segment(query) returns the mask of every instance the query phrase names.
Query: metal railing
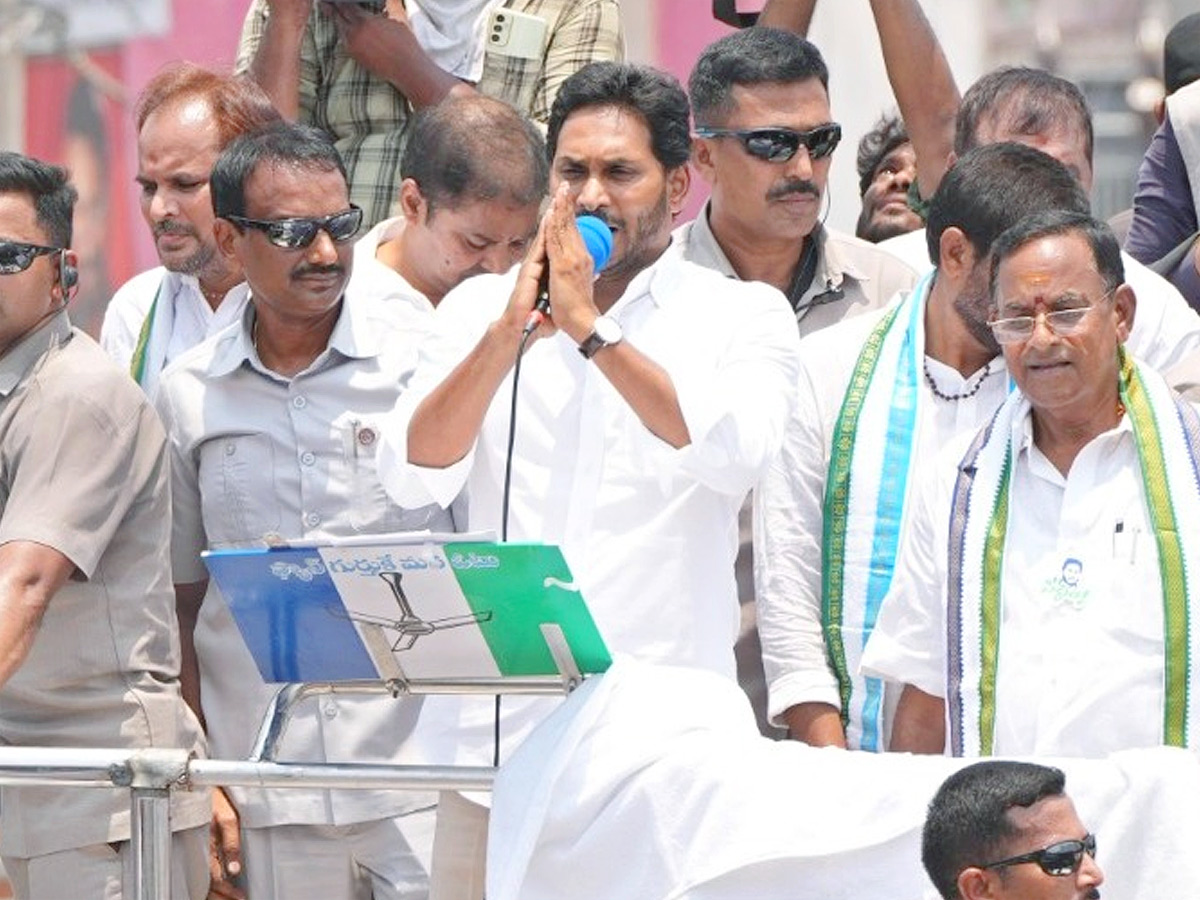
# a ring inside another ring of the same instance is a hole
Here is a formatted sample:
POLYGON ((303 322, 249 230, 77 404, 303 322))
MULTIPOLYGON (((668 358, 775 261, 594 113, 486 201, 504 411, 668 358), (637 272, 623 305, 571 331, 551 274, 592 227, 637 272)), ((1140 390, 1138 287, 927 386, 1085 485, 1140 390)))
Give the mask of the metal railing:
POLYGON ((85 749, 0 747, 0 785, 61 786, 67 788, 127 788, 131 796, 131 851, 133 855, 133 885, 125 885, 125 900, 170 900, 170 798, 172 791, 225 786, 288 789, 301 788, 432 791, 491 791, 495 770, 491 767, 387 765, 382 764, 278 762, 276 757, 292 711, 302 699, 323 694, 481 694, 564 695, 581 681, 568 653, 567 663, 555 658, 562 675, 488 679, 452 679, 417 683, 398 679, 389 681, 288 684, 279 689, 265 713, 251 759, 240 761, 193 758, 187 751, 164 749, 85 749))

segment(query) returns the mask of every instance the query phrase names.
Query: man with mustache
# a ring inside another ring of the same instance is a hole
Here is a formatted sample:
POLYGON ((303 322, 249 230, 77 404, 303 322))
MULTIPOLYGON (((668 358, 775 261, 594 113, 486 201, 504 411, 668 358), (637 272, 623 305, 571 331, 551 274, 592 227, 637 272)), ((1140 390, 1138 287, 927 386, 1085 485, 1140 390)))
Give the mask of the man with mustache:
MULTIPOLYGON (((831 120, 825 64, 816 46, 789 31, 755 26, 729 35, 705 48, 690 75, 689 88, 696 123, 692 162, 711 188, 711 197, 695 220, 675 230, 673 252, 731 278, 769 283, 787 295, 802 336, 854 315, 881 307, 899 291, 910 289, 917 279, 910 269, 863 240, 825 228, 821 211, 833 152, 840 138, 840 127, 831 120)), ((766 731, 765 694, 758 642, 755 632, 750 513, 748 501, 739 518, 740 546, 737 569, 743 624, 738 644, 739 679, 754 703, 761 727, 766 731)))
MULTIPOLYGON (((547 138, 553 200, 520 272, 469 280, 442 302, 410 391, 403 396, 385 436, 380 467, 390 494, 404 505, 451 501, 467 486, 471 529, 489 528, 514 540, 558 543, 610 649, 650 660, 714 671, 733 678, 736 619, 734 518, 747 491, 782 439, 796 375, 798 338, 786 302, 773 288, 726 279, 669 252, 673 217, 682 206, 689 184, 689 109, 682 87, 670 76, 645 66, 593 62, 563 82, 551 112, 547 138), (597 277, 574 220, 578 212, 602 217, 614 231, 612 257, 597 277), (541 274, 549 267, 550 319, 529 321, 541 274), (509 444, 510 402, 517 404, 514 438, 509 444), (506 459, 511 459, 511 493, 505 489, 506 459)), ((465 701, 460 758, 490 763, 497 734, 501 760, 548 710, 507 697, 498 721, 492 701, 465 701)), ((487 812, 452 799, 439 812, 458 807, 465 857, 482 848, 487 812)), ((479 863, 463 897, 482 897, 479 863)), ((445 819, 439 818, 438 861, 445 819)))
POLYGON ((711 197, 696 220, 678 229, 674 238, 683 257, 739 279, 763 281, 783 291, 790 301, 802 335, 885 304, 897 291, 911 288, 916 278, 909 268, 861 240, 824 227, 822 208, 830 165, 842 132, 830 115, 827 68, 817 48, 799 36, 779 29, 755 27, 732 33, 705 48, 690 75, 689 90, 696 122, 692 162, 711 188, 711 197))
POLYGON ((145 87, 135 108, 141 212, 152 232, 161 266, 135 276, 115 293, 106 312, 100 340, 105 351, 149 392, 167 362, 238 319, 247 294, 240 268, 217 252, 213 231, 213 217, 208 184, 209 173, 218 155, 237 136, 281 119, 264 92, 249 79, 224 76, 184 62, 164 70, 145 87))
MULTIPOLYGON (((253 546, 280 540, 313 540, 406 530, 453 530, 452 516, 439 508, 403 509, 390 501, 374 473, 380 421, 404 391, 417 356, 409 306, 389 298, 345 294, 362 212, 350 203, 344 167, 329 137, 313 127, 281 124, 239 138, 218 158, 211 175, 216 247, 228 266, 244 273, 250 301, 234 326, 182 356, 163 373, 155 400, 170 442, 173 506, 172 559, 183 646, 185 695, 204 715, 215 756, 246 758, 273 688, 263 682, 219 591, 210 585, 199 553, 211 547, 253 546)), ((248 894, 255 898, 425 898, 435 796, 400 792, 229 790, 241 816, 248 894)), ((352 697, 305 703, 293 717, 281 752, 286 759, 315 761, 421 762, 414 731, 423 703, 352 697)), ((226 852, 213 871, 222 896, 240 897, 227 879, 240 868, 236 854, 226 852)))

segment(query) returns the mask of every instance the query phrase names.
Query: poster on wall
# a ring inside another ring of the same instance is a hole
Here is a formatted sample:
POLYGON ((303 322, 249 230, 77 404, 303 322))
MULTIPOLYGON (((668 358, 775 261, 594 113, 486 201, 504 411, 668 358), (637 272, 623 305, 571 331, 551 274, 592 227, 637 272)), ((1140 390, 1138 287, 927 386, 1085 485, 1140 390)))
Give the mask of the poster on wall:
POLYGON ((111 85, 119 84, 120 54, 116 49, 90 51, 87 66, 77 66, 62 56, 29 57, 26 64, 26 152, 37 158, 67 167, 78 194, 72 246, 79 258, 79 283, 69 309, 73 324, 97 337, 107 304, 115 289, 134 273, 130 229, 115 225, 129 220, 130 188, 134 177, 129 165, 131 132, 125 96, 113 95, 111 85))

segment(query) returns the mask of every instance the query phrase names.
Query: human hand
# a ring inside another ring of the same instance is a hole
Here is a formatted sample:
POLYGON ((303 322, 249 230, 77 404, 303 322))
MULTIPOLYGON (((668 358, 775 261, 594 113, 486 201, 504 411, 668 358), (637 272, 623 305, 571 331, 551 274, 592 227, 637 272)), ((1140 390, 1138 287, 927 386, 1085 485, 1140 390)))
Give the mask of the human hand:
POLYGON ((581 343, 593 332, 595 319, 600 315, 593 298, 594 263, 576 224, 576 213, 569 185, 564 182, 555 194, 543 222, 545 251, 550 271, 549 283, 552 300, 552 314, 555 324, 572 338, 577 344, 581 343))
POLYGON ((399 51, 397 29, 407 28, 408 19, 401 4, 389 2, 382 15, 355 3, 324 3, 323 8, 332 18, 348 55, 365 68, 380 77, 386 77, 387 66, 394 61, 399 51), (394 15, 397 6, 399 15, 394 15))
POLYGON ((210 828, 209 859, 211 881, 208 900, 246 900, 246 894, 230 880, 241 873, 240 836, 238 813, 222 788, 216 788, 213 792, 213 816, 210 828))

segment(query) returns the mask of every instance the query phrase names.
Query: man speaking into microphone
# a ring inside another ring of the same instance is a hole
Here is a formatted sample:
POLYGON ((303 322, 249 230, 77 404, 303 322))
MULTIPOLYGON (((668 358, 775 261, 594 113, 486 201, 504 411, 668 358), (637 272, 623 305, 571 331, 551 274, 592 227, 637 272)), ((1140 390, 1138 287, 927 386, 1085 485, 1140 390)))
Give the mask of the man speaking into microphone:
MULTIPOLYGON (((732 563, 737 549, 736 517, 743 498, 780 444, 797 379, 798 339, 793 316, 781 292, 762 284, 738 282, 665 253, 689 186, 689 109, 685 92, 671 76, 643 66, 596 62, 564 81, 550 114, 547 139, 553 199, 531 251, 516 274, 473 278, 448 295, 436 312, 435 336, 424 344, 417 374, 386 427, 378 464, 382 482, 401 506, 432 502, 447 505, 467 486, 470 529, 492 529, 510 539, 560 545, 610 649, 651 661, 698 667, 734 677, 733 645, 739 619, 732 563), (597 275, 575 222, 575 214, 595 215, 613 230, 612 258, 597 275), (550 313, 523 342, 541 274, 548 266, 550 313), (516 411, 506 523, 502 518, 511 411, 516 411), (525 351, 513 405, 514 364, 522 347, 525 351)), ((491 763, 491 700, 473 714, 464 707, 460 760, 491 763)), ((506 698, 501 723, 501 759, 537 718, 506 698)))

